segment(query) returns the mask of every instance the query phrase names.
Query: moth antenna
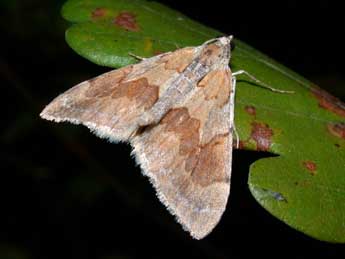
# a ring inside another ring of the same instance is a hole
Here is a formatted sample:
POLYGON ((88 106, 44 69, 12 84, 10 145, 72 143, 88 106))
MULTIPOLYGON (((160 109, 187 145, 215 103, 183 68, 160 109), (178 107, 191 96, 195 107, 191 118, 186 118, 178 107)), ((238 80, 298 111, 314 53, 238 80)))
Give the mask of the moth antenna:
POLYGON ((201 45, 207 45, 218 40, 218 36, 217 38, 215 38, 208 40, 201 45))

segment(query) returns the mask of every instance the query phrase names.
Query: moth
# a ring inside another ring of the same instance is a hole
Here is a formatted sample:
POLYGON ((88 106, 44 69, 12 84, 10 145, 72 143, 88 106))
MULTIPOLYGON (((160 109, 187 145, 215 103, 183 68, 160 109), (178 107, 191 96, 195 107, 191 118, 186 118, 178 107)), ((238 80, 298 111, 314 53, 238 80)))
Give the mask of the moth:
POLYGON ((236 75, 244 73, 255 81, 260 82, 244 70, 232 73, 228 65, 231 57, 231 36, 212 39, 196 47, 187 47, 144 59, 139 63, 111 71, 77 85, 57 97, 39 114, 42 118, 57 122, 67 121, 76 124, 83 124, 99 137, 115 142, 129 142, 133 148, 132 152, 144 175, 148 177, 156 190, 158 198, 176 218, 179 223, 196 239, 201 239, 213 230, 225 210, 230 190, 232 155, 234 128, 234 107, 236 75))

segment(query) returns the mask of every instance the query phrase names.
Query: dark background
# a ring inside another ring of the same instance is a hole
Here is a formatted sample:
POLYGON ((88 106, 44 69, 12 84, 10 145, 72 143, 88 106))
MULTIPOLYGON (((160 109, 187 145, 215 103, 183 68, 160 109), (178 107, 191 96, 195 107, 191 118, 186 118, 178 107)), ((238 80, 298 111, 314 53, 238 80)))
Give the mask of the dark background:
MULTIPOLYGON (((0 4, 0 49, 1 115, 0 141, 1 145, 0 190, 1 194, 0 245, 0 258, 28 259, 37 258, 97 258, 101 259, 124 258, 241 258, 253 257, 268 258, 345 258, 344 245, 326 243, 312 239, 292 229, 273 217, 255 202, 247 187, 248 166, 257 159, 269 154, 240 151, 234 151, 232 189, 227 209, 220 223, 208 237, 201 241, 192 240, 173 219, 156 197, 153 189, 130 157, 130 146, 123 144, 110 144, 90 134, 86 128, 65 124, 55 124, 41 120, 38 115, 41 110, 53 97, 77 83, 108 70, 90 63, 73 52, 64 42, 64 31, 67 25, 60 16, 60 8, 64 1, 24 0, 20 1, 2 0, 0 4)), ((341 7, 333 1, 313 1, 309 4, 301 1, 277 1, 273 3, 261 1, 187 1, 168 0, 162 2, 209 26, 235 36, 282 63, 341 98, 345 100, 344 49, 345 17, 341 7)))

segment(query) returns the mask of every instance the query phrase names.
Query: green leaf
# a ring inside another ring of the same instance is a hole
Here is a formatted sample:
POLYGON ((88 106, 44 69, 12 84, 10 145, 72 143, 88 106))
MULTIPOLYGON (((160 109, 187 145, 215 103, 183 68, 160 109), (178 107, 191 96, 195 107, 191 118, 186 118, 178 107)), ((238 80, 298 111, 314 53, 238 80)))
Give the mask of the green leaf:
MULTIPOLYGON (((261 159, 253 164, 250 170, 249 187, 256 200, 272 214, 294 228, 320 240, 345 243, 345 105, 337 99, 318 89, 305 79, 240 41, 236 39, 236 47, 232 54, 231 67, 233 71, 244 69, 266 83, 280 89, 294 90, 295 94, 278 94, 256 86, 243 76, 238 78, 236 102, 235 123, 241 139, 240 147, 244 149, 266 151, 279 155, 275 157, 261 159)), ((193 21, 181 14, 157 3, 135 0, 70 0, 64 5, 62 13, 66 20, 75 23, 66 32, 67 42, 77 53, 97 64, 113 67, 124 66, 137 61, 127 54, 129 53, 144 57, 186 46, 198 45, 208 39, 222 34, 193 21)))

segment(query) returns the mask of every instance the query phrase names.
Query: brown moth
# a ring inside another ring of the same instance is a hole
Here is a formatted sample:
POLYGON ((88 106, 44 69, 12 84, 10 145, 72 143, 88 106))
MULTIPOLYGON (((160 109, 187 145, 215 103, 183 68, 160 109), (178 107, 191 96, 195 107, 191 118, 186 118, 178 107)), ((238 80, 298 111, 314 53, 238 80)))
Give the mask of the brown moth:
POLYGON ((226 207, 230 189, 230 183, 234 124, 235 75, 243 73, 259 82, 243 70, 232 74, 228 64, 231 56, 230 44, 233 36, 212 39, 197 47, 187 47, 145 59, 138 63, 114 70, 79 84, 54 99, 40 114, 42 118, 58 122, 67 121, 86 126, 99 137, 106 138, 114 142, 127 141, 133 146, 133 153, 144 174, 148 176, 155 189, 160 200, 194 238, 201 239, 211 232, 219 221, 226 207))

